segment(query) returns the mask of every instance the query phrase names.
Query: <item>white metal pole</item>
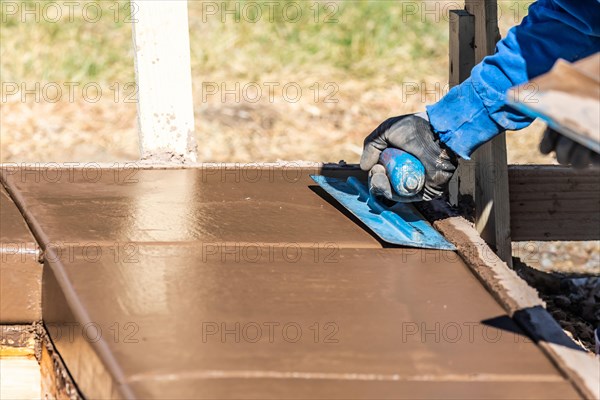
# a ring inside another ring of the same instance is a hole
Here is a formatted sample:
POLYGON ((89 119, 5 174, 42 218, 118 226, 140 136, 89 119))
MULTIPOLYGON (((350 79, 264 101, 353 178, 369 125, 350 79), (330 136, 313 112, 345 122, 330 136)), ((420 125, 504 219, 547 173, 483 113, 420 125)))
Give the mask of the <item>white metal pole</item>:
POLYGON ((187 0, 131 0, 136 78, 138 89, 138 115, 140 142, 140 150, 142 159, 183 163, 196 162, 197 158, 194 134, 194 122, 187 0))

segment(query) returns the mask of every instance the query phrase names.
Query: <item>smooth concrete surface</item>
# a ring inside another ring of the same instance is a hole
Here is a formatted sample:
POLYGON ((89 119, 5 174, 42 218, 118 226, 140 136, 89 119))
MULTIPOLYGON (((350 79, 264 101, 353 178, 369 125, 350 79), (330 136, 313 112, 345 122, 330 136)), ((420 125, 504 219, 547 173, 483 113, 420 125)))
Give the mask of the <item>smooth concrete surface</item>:
POLYGON ((97 183, 75 178, 70 182, 30 182, 10 176, 6 179, 47 246, 43 282, 43 316, 51 338, 83 394, 89 398, 108 397, 167 398, 578 398, 577 393, 533 342, 529 341, 454 253, 384 247, 352 219, 335 208, 312 184, 306 171, 293 183, 281 178, 233 182, 201 169, 137 171, 137 182, 113 182, 105 170, 97 183))
MULTIPOLYGON (((165 246, 139 245, 135 262, 116 262, 111 251, 103 248, 99 259, 78 248, 70 257, 72 261, 55 256, 44 276, 44 319, 59 351, 81 388, 90 397, 107 397, 119 384, 123 394, 141 398, 150 393, 157 397, 169 396, 175 385, 178 398, 203 395, 203 384, 234 399, 249 396, 279 398, 305 392, 307 396, 322 398, 335 390, 326 382, 341 380, 341 388, 367 385, 363 398, 410 396, 413 389, 425 396, 443 397, 452 386, 460 393, 469 393, 470 382, 478 382, 473 399, 484 393, 491 398, 512 382, 522 384, 518 398, 546 397, 557 392, 564 398, 576 398, 576 394, 535 345, 529 341, 461 263, 454 258, 436 260, 437 252, 416 252, 399 249, 340 249, 329 262, 314 259, 314 254, 303 248, 301 258, 292 261, 283 255, 265 253, 257 262, 235 261, 236 254, 208 256, 196 245, 165 246), (294 381, 286 396, 284 386, 273 392, 262 384, 279 380, 294 381), (324 386, 325 392, 312 388, 314 381, 324 386), (228 382, 245 382, 239 388, 228 382), (249 384, 255 391, 245 391, 249 384)), ((355 390, 345 392, 349 397, 355 390)))
POLYGON ((210 169, 198 169, 180 170, 147 170, 135 169, 123 171, 88 169, 82 170, 47 171, 42 169, 4 174, 6 182, 18 195, 31 220, 32 225, 39 228, 42 245, 59 241, 68 245, 106 244, 137 242, 141 243, 220 242, 273 243, 295 243, 306 246, 334 241, 341 247, 382 247, 376 239, 355 223, 349 223, 348 218, 311 189, 320 191, 305 171, 294 169, 274 169, 244 170, 224 168, 210 169))
POLYGON ((38 247, 34 238, 20 212, 4 188, 0 184, 0 320, 0 324, 15 324, 30 323, 41 320, 41 290, 42 266, 38 261, 38 247))

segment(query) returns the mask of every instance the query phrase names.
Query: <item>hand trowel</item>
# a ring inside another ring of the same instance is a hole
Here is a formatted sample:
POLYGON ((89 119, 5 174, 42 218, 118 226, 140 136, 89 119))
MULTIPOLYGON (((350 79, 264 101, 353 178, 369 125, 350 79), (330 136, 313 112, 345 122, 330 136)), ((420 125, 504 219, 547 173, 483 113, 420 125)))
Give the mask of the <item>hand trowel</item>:
MULTIPOLYGON (((313 180, 385 242, 398 245, 421 248, 448 250, 456 250, 455 246, 438 233, 411 203, 399 203, 390 204, 371 194, 365 183, 354 177, 350 177, 345 180, 321 175, 310 175, 313 180)), ((399 149, 389 148, 382 152, 379 161, 384 167, 394 190, 399 196, 410 197, 422 190, 425 180, 425 169, 417 158, 399 149)))

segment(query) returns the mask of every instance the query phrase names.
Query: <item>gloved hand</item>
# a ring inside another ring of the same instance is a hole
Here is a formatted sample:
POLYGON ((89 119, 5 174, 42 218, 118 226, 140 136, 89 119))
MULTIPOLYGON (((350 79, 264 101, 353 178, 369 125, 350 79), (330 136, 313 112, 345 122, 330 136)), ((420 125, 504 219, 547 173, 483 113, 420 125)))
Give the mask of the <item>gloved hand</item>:
POLYGON ((457 156, 448 148, 443 145, 435 136, 428 120, 415 113, 387 119, 364 140, 364 147, 360 163, 361 169, 369 172, 369 189, 371 193, 399 202, 428 201, 441 196, 447 189, 448 183, 457 167, 457 156), (402 197, 397 195, 392 188, 384 167, 378 163, 380 153, 388 147, 398 148, 416 157, 424 165, 426 178, 424 189, 417 195, 410 197, 402 197))
POLYGON ((573 141, 565 136, 560 134, 551 128, 547 128, 540 144, 540 150, 542 154, 548 154, 555 150, 557 159, 560 164, 567 165, 571 165, 578 170, 590 166, 600 167, 600 155, 573 141))

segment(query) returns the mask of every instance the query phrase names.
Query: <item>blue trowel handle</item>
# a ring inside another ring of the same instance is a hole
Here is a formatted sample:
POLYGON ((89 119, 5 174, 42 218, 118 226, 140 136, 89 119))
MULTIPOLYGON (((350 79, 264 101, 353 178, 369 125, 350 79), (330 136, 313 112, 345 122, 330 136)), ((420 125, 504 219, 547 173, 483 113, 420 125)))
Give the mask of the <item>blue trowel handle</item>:
POLYGON ((414 156, 399 149, 393 148, 388 148, 381 153, 379 161, 385 168, 393 188, 398 195, 405 197, 413 196, 422 190, 425 182, 425 170, 421 162, 414 156))

